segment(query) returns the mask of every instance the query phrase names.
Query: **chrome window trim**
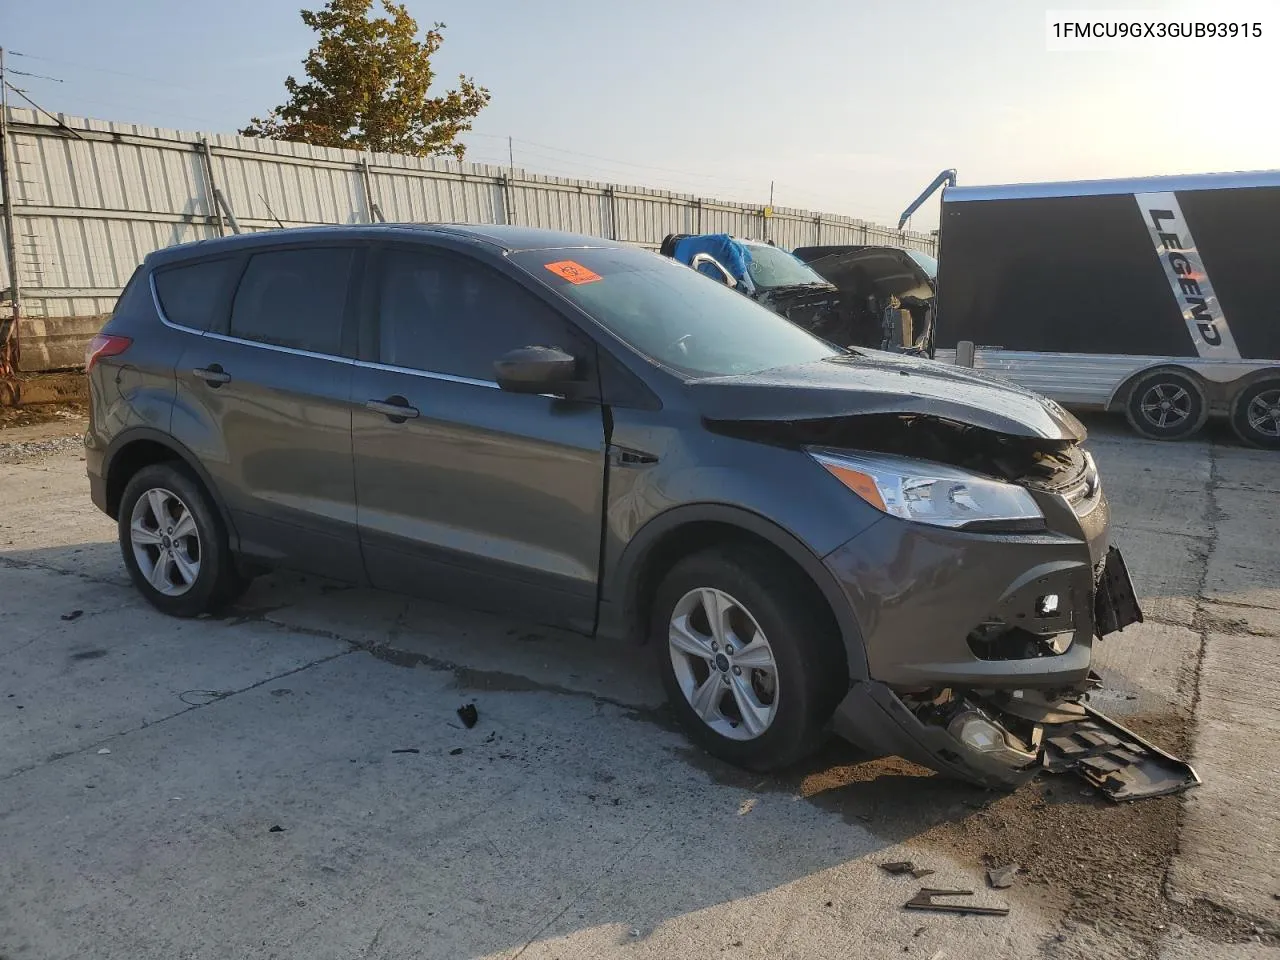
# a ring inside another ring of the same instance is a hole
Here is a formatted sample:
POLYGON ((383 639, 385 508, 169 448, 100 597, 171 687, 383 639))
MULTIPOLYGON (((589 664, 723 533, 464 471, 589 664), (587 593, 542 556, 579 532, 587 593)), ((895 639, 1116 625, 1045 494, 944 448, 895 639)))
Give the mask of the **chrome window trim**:
POLYGON ((294 348, 261 341, 256 341, 207 331, 203 336, 220 341, 241 344, 283 353, 335 362, 349 365, 355 363, 351 358, 294 348))
POLYGON ((439 372, 416 369, 370 361, 354 360, 354 366, 388 372, 405 374, 433 380, 497 389, 501 389, 496 381, 484 380, 453 375, 439 372))
POLYGON ((175 330, 200 336, 205 336, 207 332, 176 323, 168 318, 159 299, 156 283, 156 270, 152 269, 148 276, 148 281, 157 314, 163 325, 175 330))

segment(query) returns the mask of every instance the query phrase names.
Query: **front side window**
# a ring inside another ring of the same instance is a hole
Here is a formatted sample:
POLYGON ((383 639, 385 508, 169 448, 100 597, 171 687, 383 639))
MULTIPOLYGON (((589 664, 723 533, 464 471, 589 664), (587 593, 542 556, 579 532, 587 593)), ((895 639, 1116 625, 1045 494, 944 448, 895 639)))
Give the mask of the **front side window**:
POLYGON ((494 362, 510 350, 529 345, 556 346, 574 352, 568 337, 567 325, 550 307, 495 270, 457 256, 432 251, 391 248, 383 253, 378 278, 379 358, 384 364, 484 381, 495 380, 494 362))
POLYGON ((225 302, 226 290, 234 280, 234 271, 238 261, 234 258, 222 258, 162 268, 155 272, 156 292, 165 316, 172 323, 200 331, 206 331, 214 327, 214 311, 225 302))
POLYGON ((232 337, 324 354, 339 355, 341 351, 343 316, 345 312, 352 253, 350 248, 305 248, 262 252, 251 256, 233 302, 229 333, 232 337))
POLYGON ((635 248, 609 247, 562 250, 540 250, 513 254, 511 259, 538 280, 556 290, 637 352, 690 379, 753 373, 838 356, 842 352, 745 296, 673 260, 635 248))

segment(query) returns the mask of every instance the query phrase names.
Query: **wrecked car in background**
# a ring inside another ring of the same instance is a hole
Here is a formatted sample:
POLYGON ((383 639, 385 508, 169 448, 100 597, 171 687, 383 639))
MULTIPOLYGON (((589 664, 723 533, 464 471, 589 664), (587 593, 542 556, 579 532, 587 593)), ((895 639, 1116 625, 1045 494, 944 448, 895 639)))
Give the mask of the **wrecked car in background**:
POLYGON ((276 565, 469 605, 602 636, 648 638, 674 711, 692 740, 720 758, 757 770, 779 770, 813 751, 830 728, 874 754, 899 754, 978 784, 1011 788, 1044 768, 1078 770, 1118 798, 1179 789, 1191 782, 1182 767, 1085 707, 1094 641, 1142 618, 1121 554, 1109 541, 1109 509, 1079 421, 1048 399, 977 373, 897 354, 836 348, 748 299, 660 256, 607 240, 507 226, 374 225, 269 231, 156 250, 137 270, 86 358, 92 405, 84 449, 93 503, 117 521, 123 561, 138 591, 162 612, 195 617, 233 598, 262 570, 276 565))
POLYGON ((897 247, 876 245, 809 246, 790 253, 767 242, 739 239, 726 234, 687 235, 673 234, 664 239, 660 252, 746 295, 811 332, 834 344, 931 355, 937 262, 925 254, 897 247))

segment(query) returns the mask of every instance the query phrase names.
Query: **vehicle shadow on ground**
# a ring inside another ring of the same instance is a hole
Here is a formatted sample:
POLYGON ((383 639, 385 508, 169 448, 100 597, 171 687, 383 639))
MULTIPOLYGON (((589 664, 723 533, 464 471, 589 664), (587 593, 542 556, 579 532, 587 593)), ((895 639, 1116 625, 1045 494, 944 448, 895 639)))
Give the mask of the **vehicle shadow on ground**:
MULTIPOLYGON (((761 917, 740 919, 741 936, 779 909, 841 927, 830 942, 847 942, 851 930, 882 928, 907 943, 918 919, 899 909, 920 883, 883 874, 875 864, 907 855, 939 870, 939 884, 981 888, 985 862, 1028 856, 1014 841, 1024 818, 1063 823, 1062 848, 1105 807, 1071 780, 1005 797, 951 781, 896 758, 870 759, 837 740, 794 769, 770 777, 738 770, 695 749, 676 732, 653 677, 652 650, 593 641, 526 623, 289 574, 273 574, 257 582, 241 603, 204 625, 209 631, 294 631, 345 640, 371 656, 343 657, 325 668, 334 677, 327 704, 261 692, 259 702, 311 711, 253 726, 254 753, 270 759, 268 776, 248 766, 244 791, 231 806, 292 808, 319 818, 347 865, 311 851, 271 861, 268 870, 313 885, 348 917, 367 907, 359 925, 385 929, 380 944, 393 953, 431 940, 441 945, 432 955, 487 956, 563 938, 586 937, 593 949, 679 930, 711 908, 751 912, 762 898, 761 917), (461 756, 424 740, 421 765, 386 752, 409 741, 411 724, 387 706, 405 702, 427 710, 428 737, 460 735, 453 709, 462 699, 478 701, 483 721, 461 756), (339 747, 306 736, 335 722, 333 711, 363 718, 351 760, 325 754, 339 747), (373 895, 369 864, 383 859, 401 869, 411 902, 373 895), (466 812, 457 825, 423 830, 420 805, 466 812), (690 861, 708 836, 720 836, 714 858, 690 861), (324 774, 336 761, 355 778, 345 787, 324 774), (475 746, 491 717, 500 737, 490 746, 475 746), (502 733, 503 718, 526 717, 522 733, 502 733)), ((0 561, 117 585, 122 572, 114 543, 0 553, 0 561)), ((151 630, 166 622, 122 583, 119 588, 151 630)), ((1042 894, 1025 887, 999 895, 1041 909, 1042 894)), ((233 870, 216 886, 257 883, 233 870)), ((306 673, 293 676, 284 693, 304 688, 306 673)), ((215 823, 236 812, 208 810, 215 823)), ((1035 842, 1056 843, 1040 827, 1035 842)))

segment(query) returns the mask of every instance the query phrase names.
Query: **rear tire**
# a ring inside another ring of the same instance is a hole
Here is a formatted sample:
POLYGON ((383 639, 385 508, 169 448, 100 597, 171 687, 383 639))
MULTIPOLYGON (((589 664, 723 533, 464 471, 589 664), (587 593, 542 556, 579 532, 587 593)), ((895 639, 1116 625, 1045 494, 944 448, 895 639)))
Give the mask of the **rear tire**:
POLYGON ((668 699, 689 738, 708 752, 731 763, 759 772, 785 768, 817 749, 825 739, 823 730, 849 685, 842 640, 819 591, 799 571, 788 569, 768 554, 741 547, 721 547, 689 556, 675 565, 658 587, 651 617, 651 635, 668 699))
POLYGON ((236 570, 224 527, 209 496, 195 476, 183 466, 170 462, 143 467, 130 479, 123 492, 118 515, 118 532, 123 558, 135 586, 152 605, 164 613, 179 617, 190 617, 212 611, 240 595, 250 582, 236 570))
POLYGON ((1232 403, 1230 421, 1235 434, 1246 444, 1266 449, 1280 450, 1280 379, 1268 379, 1254 382, 1239 392, 1232 403))
POLYGON ((1208 402, 1198 381, 1189 374, 1175 370, 1158 370, 1139 377, 1130 389, 1125 409, 1128 422, 1135 432, 1147 438, 1167 441, 1187 439, 1202 428, 1208 417, 1208 402))

